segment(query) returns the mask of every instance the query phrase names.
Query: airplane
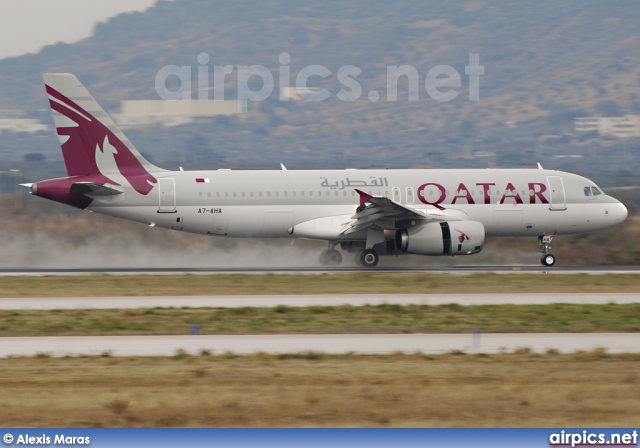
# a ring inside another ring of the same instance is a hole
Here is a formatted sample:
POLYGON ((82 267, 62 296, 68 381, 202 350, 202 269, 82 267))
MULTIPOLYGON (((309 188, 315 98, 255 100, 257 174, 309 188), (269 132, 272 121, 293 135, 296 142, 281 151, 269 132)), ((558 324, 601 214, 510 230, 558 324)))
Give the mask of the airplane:
POLYGON ((206 235, 240 238, 303 238, 327 241, 327 248, 319 254, 322 266, 340 266, 343 252, 351 253, 359 266, 371 268, 378 264, 380 256, 408 254, 431 256, 452 256, 476 254, 482 250, 487 236, 517 236, 538 238, 542 265, 550 267, 557 262, 550 250, 554 236, 590 232, 618 225, 627 217, 627 209, 621 202, 606 194, 591 180, 572 173, 543 169, 539 163, 537 169, 468 169, 288 170, 281 164, 281 170, 227 170, 170 171, 155 166, 144 158, 74 75, 48 73, 43 75, 68 175, 64 177, 25 184, 34 195, 86 210, 163 228, 206 235))

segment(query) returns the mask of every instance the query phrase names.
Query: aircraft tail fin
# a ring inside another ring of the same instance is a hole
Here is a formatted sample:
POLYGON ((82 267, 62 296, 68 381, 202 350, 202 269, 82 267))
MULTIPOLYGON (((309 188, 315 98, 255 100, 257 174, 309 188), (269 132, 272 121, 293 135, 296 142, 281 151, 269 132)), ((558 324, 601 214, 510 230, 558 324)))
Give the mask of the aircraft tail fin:
POLYGON ((157 181, 149 172, 165 171, 147 161, 138 151, 75 76, 67 73, 45 73, 43 76, 67 170, 69 176, 86 176, 96 172, 108 177, 109 173, 122 174, 138 192, 146 195, 157 181))

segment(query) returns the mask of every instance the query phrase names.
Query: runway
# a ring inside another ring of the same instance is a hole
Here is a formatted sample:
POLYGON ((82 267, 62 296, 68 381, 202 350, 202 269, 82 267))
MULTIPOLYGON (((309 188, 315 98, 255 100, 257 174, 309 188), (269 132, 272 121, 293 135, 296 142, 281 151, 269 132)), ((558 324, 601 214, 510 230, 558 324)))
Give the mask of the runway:
POLYGON ((466 306, 478 305, 533 304, 541 305, 555 303, 586 304, 602 304, 611 303, 624 304, 640 302, 640 293, 543 293, 507 294, 387 294, 277 295, 175 296, 129 297, 34 298, 0 298, 0 310, 29 310, 78 309, 127 309, 165 307, 214 308, 269 307, 281 305, 293 307, 324 306, 339 306, 344 305, 357 306, 387 304, 408 305, 440 305, 453 303, 466 306))
POLYGON ((352 267, 340 267, 336 268, 320 267, 284 267, 268 268, 264 267, 200 268, 187 267, 161 268, 64 268, 57 269, 45 268, 40 269, 22 268, 0 268, 0 276, 32 276, 109 274, 116 275, 179 275, 252 274, 256 275, 269 274, 312 274, 369 273, 373 272, 386 273, 422 273, 464 275, 484 273, 512 274, 516 273, 539 274, 586 274, 593 275, 616 274, 640 274, 640 266, 569 266, 565 267, 557 266, 552 268, 535 265, 503 266, 483 266, 475 265, 463 266, 456 265, 452 266, 413 266, 364 268, 352 267))
POLYGON ((387 354, 395 352, 437 354, 459 351, 467 353, 503 353, 526 349, 536 352, 544 352, 551 349, 566 353, 604 348, 609 353, 640 353, 640 333, 523 334, 444 334, 310 335, 237 335, 193 336, 114 336, 92 337, 73 336, 65 337, 16 337, 0 338, 0 357, 19 356, 76 356, 81 355, 110 356, 170 356, 182 352, 196 355, 205 350, 212 354, 223 354, 229 352, 236 354, 251 354, 260 352, 273 354, 315 352, 331 354, 357 353, 362 354, 387 354))

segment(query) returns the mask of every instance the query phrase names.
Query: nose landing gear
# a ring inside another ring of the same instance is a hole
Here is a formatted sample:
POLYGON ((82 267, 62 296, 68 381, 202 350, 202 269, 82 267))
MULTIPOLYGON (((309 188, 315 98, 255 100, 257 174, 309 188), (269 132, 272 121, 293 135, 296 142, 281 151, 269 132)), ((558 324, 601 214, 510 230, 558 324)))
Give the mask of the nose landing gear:
POLYGON ((541 261, 542 265, 549 267, 553 266, 555 264, 556 260, 555 256, 551 254, 546 254, 542 256, 541 261))
POLYGON ((549 267, 553 266, 556 262, 556 257, 548 252, 551 250, 551 242, 553 241, 554 235, 543 235, 538 238, 539 240, 540 250, 543 254, 541 260, 541 264, 544 266, 549 267))

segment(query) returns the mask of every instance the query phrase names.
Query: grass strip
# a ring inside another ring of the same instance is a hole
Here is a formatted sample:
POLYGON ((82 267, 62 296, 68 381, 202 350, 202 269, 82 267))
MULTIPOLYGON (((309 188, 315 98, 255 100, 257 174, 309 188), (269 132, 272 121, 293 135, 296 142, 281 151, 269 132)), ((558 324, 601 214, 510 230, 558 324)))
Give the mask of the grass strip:
POLYGON ((483 273, 468 275, 460 275, 421 273, 373 273, 360 273, 307 275, 255 275, 233 274, 199 275, 103 275, 57 276, 12 276, 0 277, 0 297, 71 297, 128 296, 221 295, 278 295, 301 294, 357 294, 366 293, 389 294, 424 293, 535 293, 558 292, 640 292, 640 275, 632 274, 606 275, 569 274, 565 275, 525 274, 497 274, 483 273))
POLYGON ((217 356, 190 356, 178 353, 175 357, 153 358, 122 358, 100 357, 54 358, 40 357, 0 359, 0 416, 5 427, 399 427, 635 427, 640 409, 640 354, 610 355, 601 350, 575 354, 535 354, 525 352, 494 355, 447 354, 443 355, 324 355, 319 353, 239 356, 228 354, 217 356))
POLYGON ((189 334, 192 324, 200 324, 202 334, 288 334, 457 333, 469 333, 474 329, 494 333, 551 332, 555 333, 598 332, 640 332, 640 303, 590 305, 580 304, 463 306, 455 304, 433 306, 384 304, 358 307, 348 306, 330 306, 296 307, 278 306, 271 308, 169 308, 94 310, 22 310, 0 311, 0 336, 125 335, 168 335, 189 334))

